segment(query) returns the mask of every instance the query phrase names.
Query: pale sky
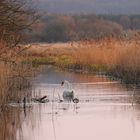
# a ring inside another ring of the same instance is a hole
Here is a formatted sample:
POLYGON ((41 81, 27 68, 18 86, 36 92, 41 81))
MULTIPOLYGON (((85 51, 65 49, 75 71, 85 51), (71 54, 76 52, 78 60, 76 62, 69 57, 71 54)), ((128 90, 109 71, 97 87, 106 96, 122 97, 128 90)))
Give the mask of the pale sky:
POLYGON ((37 7, 42 10, 49 11, 47 12, 65 13, 78 13, 82 12, 89 13, 110 13, 115 14, 113 13, 119 14, 123 13, 122 14, 126 13, 131 14, 140 14, 140 0, 34 0, 32 1, 37 1, 37 7))

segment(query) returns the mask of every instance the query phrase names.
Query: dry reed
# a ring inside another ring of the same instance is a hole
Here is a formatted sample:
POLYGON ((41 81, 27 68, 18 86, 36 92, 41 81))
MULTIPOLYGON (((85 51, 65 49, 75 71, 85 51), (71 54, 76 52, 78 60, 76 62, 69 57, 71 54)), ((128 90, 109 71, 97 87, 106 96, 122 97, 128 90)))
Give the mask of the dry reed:
POLYGON ((32 62, 30 62, 28 56, 24 53, 23 55, 21 52, 19 56, 18 53, 23 49, 15 48, 11 49, 4 47, 0 47, 2 48, 0 52, 0 111, 5 108, 5 103, 6 105, 9 101, 20 102, 23 96, 24 96, 21 91, 24 89, 29 87, 30 85, 29 81, 33 73, 33 71, 32 62))
MULTIPOLYGON (((140 72, 140 44, 138 40, 139 39, 133 39, 129 40, 125 39, 110 38, 106 38, 101 40, 95 41, 85 41, 70 43, 63 43, 65 44, 60 43, 56 44, 52 44, 49 46, 52 46, 48 48, 49 44, 42 46, 41 45, 36 48, 35 44, 30 51, 31 54, 36 57, 44 57, 48 58, 49 57, 54 59, 55 63, 56 64, 61 67, 69 68, 73 68, 73 69, 77 68, 84 69, 84 68, 95 71, 109 71, 111 70, 113 75, 118 77, 120 78, 127 77, 131 77, 129 78, 130 80, 132 75, 138 77, 140 72), (106 67, 108 69, 103 69, 106 67), (93 67, 97 67, 98 68, 93 68, 93 67), (101 66, 106 66, 104 67, 101 66)), ((138 83, 139 82, 139 78, 137 78, 138 83)), ((45 60, 48 61, 48 59, 45 60)))

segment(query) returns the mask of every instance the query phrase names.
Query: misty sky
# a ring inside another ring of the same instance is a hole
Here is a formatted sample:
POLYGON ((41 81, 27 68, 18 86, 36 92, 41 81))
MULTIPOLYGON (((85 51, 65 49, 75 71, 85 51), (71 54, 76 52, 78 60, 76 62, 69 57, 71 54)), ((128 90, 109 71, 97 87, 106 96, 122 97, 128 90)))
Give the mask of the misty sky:
POLYGON ((105 13, 116 14, 140 14, 140 0, 33 0, 36 1, 36 7, 41 10, 56 13, 94 13, 101 14, 105 13))

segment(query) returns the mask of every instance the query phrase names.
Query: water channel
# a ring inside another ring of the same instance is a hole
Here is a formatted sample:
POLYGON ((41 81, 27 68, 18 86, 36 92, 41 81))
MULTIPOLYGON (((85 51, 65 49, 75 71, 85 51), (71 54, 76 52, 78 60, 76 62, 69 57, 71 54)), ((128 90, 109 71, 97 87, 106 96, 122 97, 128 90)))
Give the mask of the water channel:
POLYGON ((6 121, 6 126, 0 126, 0 135, 3 140, 95 140, 140 140, 140 108, 139 99, 140 91, 138 88, 134 93, 133 89, 122 84, 118 81, 113 81, 109 78, 105 76, 97 75, 80 74, 76 73, 68 72, 61 71, 50 66, 46 66, 42 73, 37 76, 33 81, 33 86, 31 92, 34 97, 40 97, 47 96, 50 102, 44 103, 29 102, 26 109, 14 106, 15 105, 11 106, 12 109, 5 115, 8 117, 1 117, 0 121, 6 121), (61 85, 62 80, 66 80, 71 83, 75 96, 75 97, 79 99, 79 103, 77 104, 70 102, 59 102, 59 99, 63 99, 62 94, 64 89, 61 85))

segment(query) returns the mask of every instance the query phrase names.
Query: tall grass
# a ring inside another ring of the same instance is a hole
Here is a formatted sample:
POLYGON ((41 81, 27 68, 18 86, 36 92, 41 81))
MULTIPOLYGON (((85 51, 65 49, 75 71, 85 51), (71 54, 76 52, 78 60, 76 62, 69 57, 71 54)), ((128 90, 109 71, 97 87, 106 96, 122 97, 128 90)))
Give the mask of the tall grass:
POLYGON ((5 108, 5 104, 6 104, 10 101, 19 102, 21 101, 23 96, 28 96, 24 94, 23 94, 22 90, 28 88, 30 85, 30 79, 33 74, 33 71, 32 64, 29 60, 28 56, 24 53, 24 54, 21 53, 19 57, 18 54, 19 53, 21 49, 11 49, 4 47, 6 48, 2 48, 0 52, 1 56, 0 54, 0 111, 5 108))
POLYGON ((79 70, 82 72, 88 71, 89 72, 105 72, 123 80, 126 82, 131 83, 139 83, 140 81, 140 44, 138 40, 134 38, 130 40, 126 39, 110 38, 106 38, 101 40, 95 41, 85 41, 70 43, 52 45, 51 47, 39 46, 37 50, 34 45, 30 52, 31 53, 37 57, 39 57, 38 61, 42 61, 42 59, 47 58, 46 61, 50 60, 48 59, 49 57, 51 61, 54 61, 55 65, 56 65, 62 68, 66 68, 75 70, 79 70), (41 52, 44 48, 45 50, 43 53, 41 52))
POLYGON ((104 70, 113 75, 123 80, 128 83, 137 83, 137 85, 140 81, 140 44, 133 40, 131 41, 111 39, 107 40, 103 40, 99 42, 91 42, 88 47, 88 44, 87 46, 83 45, 83 46, 72 53, 74 61, 75 59, 77 64, 78 63, 85 66, 85 67, 89 66, 93 66, 93 70, 101 71, 104 70), (101 70, 99 66, 107 66, 102 68, 101 70), (95 69, 94 66, 99 68, 95 69))

